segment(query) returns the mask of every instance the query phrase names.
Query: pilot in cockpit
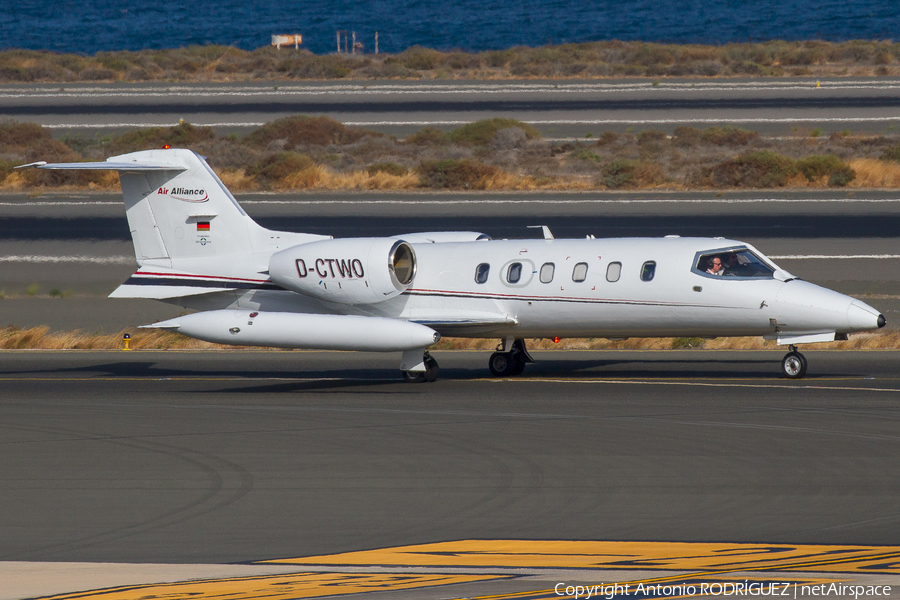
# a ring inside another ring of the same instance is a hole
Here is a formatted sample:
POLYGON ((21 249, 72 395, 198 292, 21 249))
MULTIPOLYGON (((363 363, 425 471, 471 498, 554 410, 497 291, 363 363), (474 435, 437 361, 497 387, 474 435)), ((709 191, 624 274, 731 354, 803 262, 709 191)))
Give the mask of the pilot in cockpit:
POLYGON ((709 265, 706 273, 713 275, 723 275, 724 271, 722 260, 720 256, 716 255, 709 261, 709 265))

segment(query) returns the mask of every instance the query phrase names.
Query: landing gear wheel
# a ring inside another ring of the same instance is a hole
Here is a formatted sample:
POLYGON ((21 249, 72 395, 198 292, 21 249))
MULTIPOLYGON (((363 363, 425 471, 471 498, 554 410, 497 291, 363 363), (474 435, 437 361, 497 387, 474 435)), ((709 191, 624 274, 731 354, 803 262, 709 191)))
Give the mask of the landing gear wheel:
POLYGON ((409 383, 421 383, 426 381, 426 377, 425 372, 415 371, 403 371, 404 380, 409 383))
POLYGON ((429 355, 426 355, 424 359, 424 364, 426 368, 424 375, 424 380, 427 382, 434 382, 438 377, 440 369, 436 360, 429 355))
POLYGON ((425 371, 403 371, 405 381, 411 383, 434 382, 438 377, 440 369, 436 359, 427 354, 426 353, 423 360, 425 368, 425 371))
POLYGON ((511 374, 512 376, 516 376, 520 375, 524 371, 526 363, 526 359, 523 353, 517 352, 513 352, 512 355, 513 368, 511 374))
POLYGON ((515 368, 515 363, 510 353, 500 352, 496 352, 489 358, 489 369, 494 376, 500 377, 504 377, 512 375, 515 368))
POLYGON ((798 379, 803 377, 807 370, 807 360, 804 355, 794 350, 793 350, 784 356, 782 363, 782 369, 785 376, 792 379, 798 379))

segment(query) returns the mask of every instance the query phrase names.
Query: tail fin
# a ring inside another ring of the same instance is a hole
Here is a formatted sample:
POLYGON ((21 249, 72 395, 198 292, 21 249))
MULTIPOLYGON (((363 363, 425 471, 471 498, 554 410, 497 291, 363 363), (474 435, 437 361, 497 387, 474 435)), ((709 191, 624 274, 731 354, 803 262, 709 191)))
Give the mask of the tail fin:
POLYGON ((36 163, 28 166, 44 169, 102 169, 118 171, 138 265, 150 264, 171 266, 171 259, 209 257, 262 250, 268 248, 271 232, 253 222, 202 157, 186 148, 143 151, 112 157, 103 162, 46 164, 36 163))

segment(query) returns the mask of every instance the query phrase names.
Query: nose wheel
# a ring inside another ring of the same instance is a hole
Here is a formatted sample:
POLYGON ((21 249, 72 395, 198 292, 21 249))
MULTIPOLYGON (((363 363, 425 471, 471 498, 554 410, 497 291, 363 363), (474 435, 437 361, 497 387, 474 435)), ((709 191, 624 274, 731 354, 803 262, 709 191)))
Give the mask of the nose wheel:
POLYGON ((403 375, 406 382, 413 383, 434 382, 438 377, 440 369, 436 360, 426 352, 423 361, 425 367, 425 371, 403 371, 403 375))
POLYGON ((784 357, 782 361, 782 370, 785 376, 792 379, 798 379, 803 377, 806 373, 808 364, 805 356, 797 351, 795 346, 789 346, 790 350, 784 357))

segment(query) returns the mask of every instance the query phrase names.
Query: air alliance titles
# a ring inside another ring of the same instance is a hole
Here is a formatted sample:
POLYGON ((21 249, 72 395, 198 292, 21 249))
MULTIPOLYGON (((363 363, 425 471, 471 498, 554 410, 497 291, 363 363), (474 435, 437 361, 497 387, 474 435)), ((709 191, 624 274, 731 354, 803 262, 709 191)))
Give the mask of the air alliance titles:
POLYGON ((205 202, 209 199, 206 190, 201 188, 196 189, 177 187, 169 189, 164 187, 159 187, 156 195, 167 195, 178 200, 189 202, 205 202))

